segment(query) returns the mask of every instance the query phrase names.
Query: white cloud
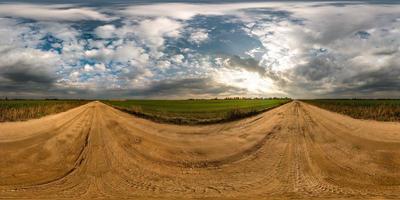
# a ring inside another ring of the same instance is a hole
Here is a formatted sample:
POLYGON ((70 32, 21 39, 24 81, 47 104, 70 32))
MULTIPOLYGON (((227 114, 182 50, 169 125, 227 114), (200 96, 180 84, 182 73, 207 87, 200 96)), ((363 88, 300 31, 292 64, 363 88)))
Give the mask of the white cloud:
POLYGON ((196 30, 190 34, 189 41, 190 41, 196 44, 199 44, 207 40, 208 38, 208 34, 207 30, 203 29, 200 29, 196 30))
POLYGON ((0 55, 0 69, 1 69, 0 73, 6 70, 26 70, 39 75, 42 73, 45 73, 42 75, 49 75, 53 76, 57 69, 56 65, 60 62, 60 58, 57 53, 51 52, 46 52, 35 49, 29 48, 16 48, 5 51, 2 51, 0 55))
POLYGON ((112 59, 114 54, 114 50, 109 48, 103 47, 104 48, 96 49, 86 50, 84 53, 85 57, 98 60, 99 61, 104 62, 108 62, 112 59))
POLYGON ((140 22, 138 26, 134 27, 136 29, 135 32, 145 43, 147 45, 154 50, 162 48, 166 37, 178 38, 180 35, 180 29, 182 28, 182 24, 178 21, 167 18, 157 18, 155 19, 147 19, 140 22))
POLYGON ((115 50, 113 58, 118 61, 123 62, 127 62, 131 60, 135 60, 138 62, 143 65, 148 63, 149 58, 150 57, 146 54, 144 49, 135 45, 131 43, 130 45, 129 43, 120 46, 115 50))
POLYGON ((79 79, 80 73, 78 71, 74 71, 72 72, 71 72, 69 76, 72 81, 77 81, 78 77, 79 79))
POLYGON ((2 18, 0 18, 0 47, 9 46, 19 46, 22 42, 19 38, 19 37, 22 33, 26 33, 30 31, 30 28, 28 27, 18 25, 18 21, 14 19, 2 18))
POLYGON ((81 7, 76 7, 72 5, 47 5, 25 4, 0 4, 0 16, 5 17, 15 17, 24 18, 43 21, 68 21, 91 20, 98 20, 107 21, 111 19, 110 17, 93 9, 89 8, 81 7))
POLYGON ((22 81, 15 75, 19 74, 31 81, 39 81, 43 74, 49 83, 56 79, 60 87, 83 88, 95 89, 110 88, 129 89, 148 86, 155 82, 164 80, 209 78, 215 83, 228 86, 233 90, 224 93, 239 91, 254 95, 265 95, 282 91, 295 95, 302 93, 306 96, 312 93, 319 94, 335 92, 337 88, 349 88, 374 83, 379 87, 391 81, 398 84, 394 77, 399 69, 400 23, 398 15, 400 6, 396 5, 387 6, 356 3, 339 7, 326 3, 266 3, 191 4, 183 3, 140 5, 130 6, 121 10, 73 5, 0 4, 0 75, 0 82, 6 80, 22 81), (229 15, 229 18, 211 18, 222 22, 237 23, 239 31, 233 30, 236 26, 228 27, 232 32, 224 32, 226 43, 235 44, 249 40, 231 40, 246 31, 245 37, 260 41, 253 44, 243 44, 247 52, 240 52, 240 48, 235 49, 235 54, 249 55, 255 62, 250 64, 258 67, 263 73, 224 66, 223 59, 214 63, 204 48, 199 50, 191 45, 184 46, 189 42, 198 45, 216 38, 213 34, 218 34, 226 28, 209 22, 206 16, 193 25, 191 19, 197 15, 229 15), (82 36, 88 31, 74 21, 89 20, 109 21, 115 15, 123 20, 118 26, 109 22, 90 31, 99 37, 90 40, 82 36), (47 35, 51 35, 63 41, 58 43, 49 43, 42 39, 47 35), (369 32, 364 36, 357 35, 358 31, 369 32), (85 59, 96 64, 82 64, 85 59), (359 77, 356 82, 351 81, 353 77, 359 77), (393 73, 383 74, 391 69, 393 73), (382 75, 389 77, 382 81, 382 75), (34 19, 26 21, 19 18, 34 19), (178 41, 169 43, 168 39, 178 41), (60 48, 47 50, 49 47, 60 48))
POLYGON ((113 25, 103 25, 105 26, 100 26, 96 28, 94 32, 95 32, 95 34, 102 38, 110 38, 114 36, 115 35, 116 27, 113 25))
POLYGON ((172 61, 177 64, 181 64, 183 62, 184 56, 185 55, 180 54, 176 54, 178 55, 175 55, 171 57, 171 61, 172 61))
POLYGON ((35 24, 37 28, 38 28, 42 35, 45 35, 49 33, 53 36, 64 41, 65 42, 70 42, 77 39, 80 35, 79 31, 72 27, 71 28, 71 24, 67 24, 56 22, 39 22, 35 24))
POLYGON ((98 71, 102 72, 106 71, 106 67, 104 63, 96 63, 94 66, 95 70, 98 71))
POLYGON ((85 72, 90 72, 94 70, 93 66, 86 64, 83 69, 85 72))
POLYGON ((167 69, 171 66, 171 62, 167 60, 161 60, 157 62, 157 66, 163 70, 167 69))
POLYGON ((102 73, 106 71, 106 67, 104 63, 97 63, 93 65, 85 64, 82 70, 87 73, 102 73))
POLYGON ((273 2, 269 2, 267 3, 242 3, 208 4, 200 4, 178 3, 162 3, 147 5, 140 5, 130 6, 120 11, 123 15, 130 16, 137 16, 160 17, 169 17, 171 18, 187 20, 197 15, 210 15, 241 14, 237 12, 244 9, 265 7, 268 8, 278 8, 283 5, 289 6, 296 4, 287 3, 285 4, 273 2))
POLYGON ((126 43, 119 45, 114 48, 108 47, 104 47, 104 46, 98 49, 93 49, 85 51, 84 54, 87 58, 90 58, 95 59, 102 62, 107 62, 116 61, 124 63, 131 61, 137 63, 135 64, 145 65, 148 63, 149 57, 145 50, 141 47, 136 46, 134 42, 126 42, 126 43))

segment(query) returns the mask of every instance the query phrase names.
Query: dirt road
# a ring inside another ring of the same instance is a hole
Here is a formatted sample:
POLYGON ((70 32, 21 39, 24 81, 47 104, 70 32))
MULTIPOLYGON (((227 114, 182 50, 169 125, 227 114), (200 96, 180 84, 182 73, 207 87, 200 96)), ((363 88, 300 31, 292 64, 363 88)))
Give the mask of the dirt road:
POLYGON ((358 120, 326 111, 303 103, 293 102, 254 117, 230 123, 202 126, 179 126, 155 123, 123 113, 99 102, 93 102, 63 113, 25 122, 0 123, 0 199, 157 199, 161 198, 178 199, 198 198, 223 199, 322 199, 330 198, 361 199, 400 199, 400 123, 389 123, 358 120))

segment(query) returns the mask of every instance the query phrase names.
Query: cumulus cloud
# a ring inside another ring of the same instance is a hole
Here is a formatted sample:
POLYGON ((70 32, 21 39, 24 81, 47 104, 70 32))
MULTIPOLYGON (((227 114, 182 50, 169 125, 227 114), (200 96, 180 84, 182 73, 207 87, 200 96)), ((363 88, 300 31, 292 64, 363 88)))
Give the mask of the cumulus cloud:
POLYGON ((57 79, 56 71, 55 67, 59 61, 59 59, 57 55, 51 52, 44 52, 33 49, 12 49, 1 51, 0 56, 0 90, 7 93, 16 91, 20 92, 35 91, 44 91, 53 86, 57 79))
POLYGON ((86 64, 84 67, 84 71, 86 72, 90 72, 94 70, 93 66, 86 64))
POLYGON ((243 69, 250 72, 255 72, 259 74, 260 76, 264 76, 266 72, 266 70, 264 67, 260 66, 258 61, 253 58, 241 58, 238 56, 233 56, 233 57, 226 59, 224 62, 225 67, 232 68, 236 68, 243 69))
POLYGON ((200 30, 196 30, 190 34, 189 38, 189 42, 190 41, 196 44, 199 44, 206 41, 208 38, 208 34, 207 30, 203 29, 198 29, 200 30))
POLYGON ((184 59, 184 55, 180 54, 176 54, 178 55, 175 55, 171 57, 171 61, 177 64, 182 64, 184 59))
POLYGON ((121 61, 119 62, 135 61, 140 64, 145 65, 143 64, 147 64, 149 57, 146 53, 144 49, 140 47, 138 47, 133 44, 125 44, 116 48, 115 52, 114 53, 114 60, 121 61))
POLYGON ((110 38, 114 36, 116 29, 117 28, 113 25, 111 24, 107 24, 109 25, 100 26, 95 29, 95 31, 94 31, 96 35, 102 38, 110 38))
POLYGON ((211 78, 203 77, 199 77, 195 78, 187 78, 167 79, 160 81, 155 81, 145 88, 133 90, 130 95, 141 97, 160 97, 160 96, 168 98, 182 98, 184 95, 186 98, 197 97, 195 98, 202 97, 208 98, 212 96, 229 96, 233 92, 240 94, 245 94, 245 90, 238 89, 229 85, 223 84, 217 82, 211 78))
POLYGON ((364 97, 398 97, 398 93, 393 93, 391 87, 399 84, 392 78, 386 79, 393 76, 387 72, 398 68, 399 60, 395 59, 394 55, 398 54, 400 42, 396 39, 399 35, 397 28, 398 24, 395 20, 400 7, 396 6, 390 8, 380 5, 349 5, 338 9, 331 6, 322 6, 317 9, 297 9, 293 10, 296 16, 306 19, 305 28, 297 31, 302 36, 295 39, 299 42, 302 42, 300 53, 294 57, 304 62, 293 65, 293 70, 288 72, 293 83, 289 90, 304 91, 304 97, 313 95, 319 97, 348 97, 352 95, 355 97, 359 96, 364 97), (375 87, 378 85, 387 85, 387 87, 375 87))
POLYGON ((400 62, 400 34, 399 5, 367 4, 360 2, 334 4, 317 2, 309 3, 299 2, 293 3, 264 2, 254 3, 191 4, 179 3, 128 4, 124 7, 113 6, 107 7, 72 5, 0 4, 0 90, 1 94, 26 95, 84 95, 88 97, 162 97, 179 98, 245 95, 250 96, 289 96, 297 98, 321 97, 398 97, 400 62))
POLYGON ((270 8, 278 8, 284 5, 289 6, 294 4, 288 3, 284 4, 275 2, 269 2, 267 3, 236 3, 214 4, 200 4, 178 3, 162 3, 143 5, 136 5, 130 6, 120 11, 123 15, 128 16, 137 16, 160 17, 168 17, 178 19, 187 20, 197 15, 233 15, 240 14, 238 11, 246 9, 265 7, 270 8), (167 11, 173 11, 171 12, 165 12, 167 11))
POLYGON ((178 21, 167 18, 161 18, 151 19, 147 19, 140 22, 139 25, 135 27, 137 35, 143 40, 146 45, 155 50, 162 48, 165 41, 165 37, 169 37, 176 38, 180 36, 180 29, 182 28, 182 24, 178 21))
POLYGON ((99 20, 106 21, 112 19, 105 14, 99 12, 90 8, 78 7, 74 5, 46 5, 24 4, 0 4, 0 16, 5 17, 16 17, 20 18, 31 19, 41 21, 68 21, 91 20, 99 20))
POLYGON ((106 67, 104 63, 97 63, 94 65, 94 69, 98 71, 102 72, 106 71, 106 67))
POLYGON ((106 62, 110 62, 114 61, 121 62, 134 62, 138 64, 143 65, 147 64, 149 57, 146 52, 142 47, 138 47, 135 43, 131 42, 130 43, 126 43, 119 45, 114 48, 113 48, 102 46, 100 48, 88 50, 84 52, 84 53, 87 58, 91 58, 99 61, 106 62))

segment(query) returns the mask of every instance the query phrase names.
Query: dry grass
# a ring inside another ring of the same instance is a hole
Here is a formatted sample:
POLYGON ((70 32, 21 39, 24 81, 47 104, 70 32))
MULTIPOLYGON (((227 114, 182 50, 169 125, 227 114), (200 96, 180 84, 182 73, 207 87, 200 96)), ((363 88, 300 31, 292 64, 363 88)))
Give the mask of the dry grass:
POLYGON ((366 119, 382 121, 400 121, 400 100, 372 100, 350 99, 345 100, 343 99, 338 100, 332 99, 323 99, 319 100, 305 100, 303 101, 319 107, 332 111, 350 116, 354 118, 361 119, 366 119))
POLYGON ((37 118, 51 114, 59 113, 84 104, 88 101, 68 100, 10 100, 8 101, 0 101, 0 122, 13 121, 22 121, 37 118))

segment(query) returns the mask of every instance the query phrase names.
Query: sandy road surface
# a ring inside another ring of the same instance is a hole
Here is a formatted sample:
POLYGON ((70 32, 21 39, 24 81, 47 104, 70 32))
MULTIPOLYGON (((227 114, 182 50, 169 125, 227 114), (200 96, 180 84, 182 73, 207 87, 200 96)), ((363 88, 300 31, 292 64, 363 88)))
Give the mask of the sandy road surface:
POLYGON ((400 123, 388 123, 358 120, 326 111, 303 103, 293 102, 254 117, 230 123, 202 126, 179 126, 153 123, 121 112, 98 102, 93 102, 63 113, 25 122, 0 123, 0 199, 155 199, 159 198, 180 199, 194 198, 227 199, 324 199, 328 198, 369 199, 400 199, 400 123))

